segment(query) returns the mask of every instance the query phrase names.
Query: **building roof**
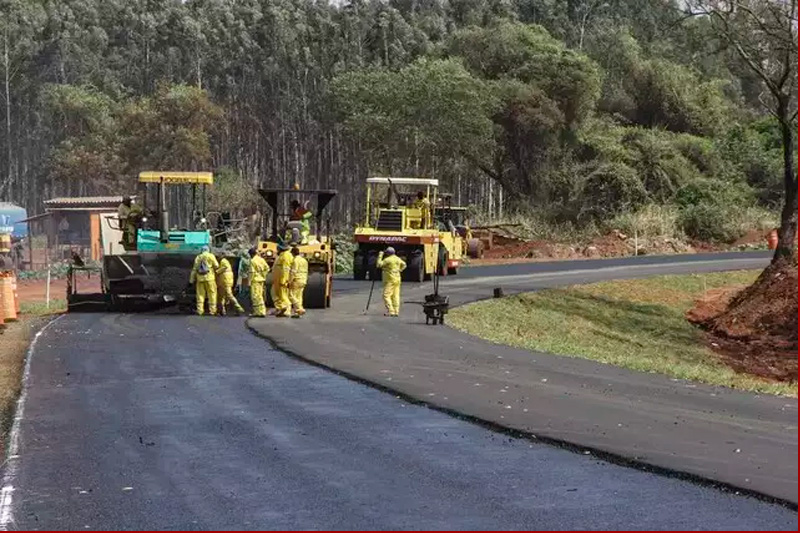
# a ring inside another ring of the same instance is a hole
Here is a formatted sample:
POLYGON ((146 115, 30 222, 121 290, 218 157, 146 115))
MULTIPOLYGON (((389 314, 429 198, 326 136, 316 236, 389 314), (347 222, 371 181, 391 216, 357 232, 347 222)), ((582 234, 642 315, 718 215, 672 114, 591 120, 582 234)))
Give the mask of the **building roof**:
POLYGON ((47 211, 56 210, 99 210, 116 209, 122 201, 123 196, 93 196, 89 197, 58 197, 43 201, 47 211))

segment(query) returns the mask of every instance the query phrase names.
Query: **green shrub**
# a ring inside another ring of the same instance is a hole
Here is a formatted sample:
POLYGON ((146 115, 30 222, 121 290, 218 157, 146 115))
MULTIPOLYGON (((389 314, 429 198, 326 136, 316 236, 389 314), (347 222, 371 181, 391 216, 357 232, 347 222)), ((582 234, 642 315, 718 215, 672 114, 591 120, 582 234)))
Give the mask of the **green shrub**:
POLYGON ((584 181, 581 193, 582 212, 595 219, 604 219, 630 209, 636 209, 646 203, 648 195, 641 181, 637 176, 634 170, 622 163, 602 163, 588 174, 584 181))
POLYGON ((688 237, 706 242, 722 242, 731 243, 743 234, 741 230, 725 209, 718 205, 702 202, 697 204, 688 206, 681 211, 678 221, 681 228, 688 237))
POLYGON ((670 205, 649 204, 638 210, 622 213, 609 221, 604 225, 610 230, 617 230, 629 236, 637 235, 641 238, 679 238, 684 236, 678 225, 679 211, 677 207, 670 205))
POLYGON ((744 183, 733 183, 715 179, 697 179, 686 184, 677 191, 673 202, 684 208, 701 204, 714 205, 726 209, 732 206, 737 206, 743 209, 755 204, 755 199, 752 189, 744 183))

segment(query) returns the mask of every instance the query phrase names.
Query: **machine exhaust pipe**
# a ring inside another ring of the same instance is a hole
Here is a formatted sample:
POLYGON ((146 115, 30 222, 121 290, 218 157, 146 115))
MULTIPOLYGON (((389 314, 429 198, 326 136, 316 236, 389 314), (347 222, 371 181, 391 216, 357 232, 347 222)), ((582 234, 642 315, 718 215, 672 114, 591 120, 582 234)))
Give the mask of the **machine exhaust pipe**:
POLYGON ((164 184, 164 178, 161 176, 158 187, 158 208, 159 212, 158 215, 159 219, 160 239, 163 244, 169 241, 169 217, 166 205, 166 188, 164 184))

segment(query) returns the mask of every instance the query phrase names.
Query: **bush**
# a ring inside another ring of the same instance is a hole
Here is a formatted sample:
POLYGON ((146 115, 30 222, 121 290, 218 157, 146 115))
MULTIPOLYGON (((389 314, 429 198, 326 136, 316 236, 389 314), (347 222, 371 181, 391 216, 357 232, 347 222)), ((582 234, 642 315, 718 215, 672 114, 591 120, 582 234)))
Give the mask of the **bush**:
POLYGON ((353 257, 356 245, 353 241, 352 234, 339 234, 334 237, 336 245, 335 268, 335 273, 352 273, 353 267, 353 257))
POLYGON ((605 226, 610 230, 617 230, 630 236, 637 235, 641 238, 674 238, 683 237, 682 232, 678 225, 679 211, 675 206, 667 206, 650 203, 637 211, 623 213, 608 222, 605 226))
POLYGON ((603 163, 589 173, 584 182, 581 193, 582 212, 594 218, 604 219, 630 209, 635 209, 641 206, 646 202, 648 195, 641 181, 636 175, 633 169, 622 163, 603 163))
POLYGON ((688 237, 706 242, 722 242, 731 243, 743 234, 740 227, 734 222, 724 208, 718 205, 702 202, 682 209, 678 220, 680 227, 688 237))
POLYGON ((734 205, 744 208, 754 205, 755 201, 752 189, 744 183, 732 183, 715 179, 697 179, 686 184, 677 191, 674 200, 676 204, 684 208, 701 204, 714 205, 724 209, 734 205))

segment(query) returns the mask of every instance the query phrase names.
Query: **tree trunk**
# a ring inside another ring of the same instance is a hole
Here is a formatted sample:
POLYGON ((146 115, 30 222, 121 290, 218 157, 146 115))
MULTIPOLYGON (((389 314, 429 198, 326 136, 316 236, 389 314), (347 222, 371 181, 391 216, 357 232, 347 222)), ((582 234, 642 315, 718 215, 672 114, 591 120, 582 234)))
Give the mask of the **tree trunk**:
POLYGON ((797 250, 795 246, 795 240, 798 229, 798 184, 793 163, 793 153, 794 149, 792 125, 788 119, 788 111, 782 114, 781 127, 783 150, 785 199, 782 211, 778 244, 772 262, 777 262, 782 259, 790 259, 796 262, 797 250))
POLYGON ((12 139, 10 85, 10 63, 9 50, 8 31, 7 27, 4 36, 4 80, 6 117, 6 157, 7 171, 6 178, 0 188, 0 195, 7 189, 9 199, 11 198, 12 174, 13 170, 12 157, 12 139))

